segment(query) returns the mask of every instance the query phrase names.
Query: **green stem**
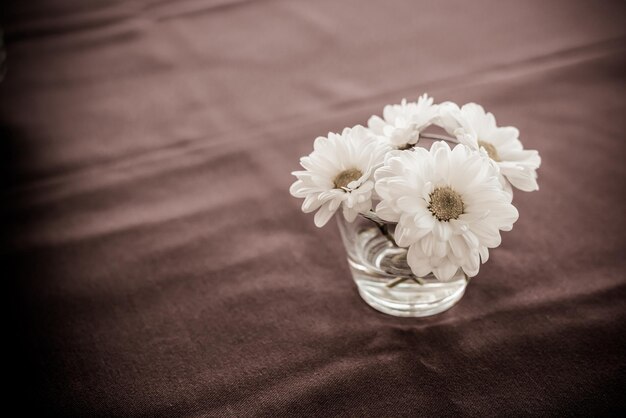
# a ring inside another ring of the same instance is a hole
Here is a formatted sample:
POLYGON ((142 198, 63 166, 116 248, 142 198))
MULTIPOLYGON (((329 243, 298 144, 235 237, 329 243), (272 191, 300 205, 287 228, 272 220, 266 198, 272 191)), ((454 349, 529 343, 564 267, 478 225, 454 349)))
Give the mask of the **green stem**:
POLYGON ((393 236, 389 230, 388 226, 389 224, 384 221, 379 217, 371 210, 362 214, 362 216, 376 224, 380 231, 382 235, 384 235, 394 246, 398 246, 397 245, 393 236))
POLYGON ((391 288, 392 288, 408 280, 412 280, 416 282, 416 283, 420 285, 424 285, 425 284, 421 278, 414 276, 407 276, 405 277, 398 277, 386 284, 386 287, 391 288))
POLYGON ((391 288, 392 288, 401 283, 411 278, 409 277, 398 277, 386 284, 386 287, 391 288))

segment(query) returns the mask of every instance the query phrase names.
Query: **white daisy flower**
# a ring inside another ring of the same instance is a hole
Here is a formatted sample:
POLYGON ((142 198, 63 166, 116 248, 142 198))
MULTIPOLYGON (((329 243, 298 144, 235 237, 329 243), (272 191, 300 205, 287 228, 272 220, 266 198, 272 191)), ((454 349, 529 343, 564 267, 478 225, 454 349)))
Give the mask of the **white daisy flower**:
POLYGON ((525 150, 519 139, 519 131, 514 127, 497 127, 494 115, 485 111, 482 106, 474 103, 467 104, 459 108, 455 103, 447 102, 440 105, 440 116, 438 124, 464 144, 474 149, 484 148, 492 160, 496 162, 500 169, 501 174, 513 186, 523 191, 531 191, 538 190, 537 177, 536 171, 542 162, 537 150, 525 150))
POLYGON ((382 200, 376 207, 376 214, 386 221, 396 222, 395 241, 400 247, 408 247, 407 262, 416 276, 422 277, 431 272, 441 281, 451 280, 460 267, 470 278, 478 273, 480 261, 487 262, 489 248, 497 247, 501 243, 500 231, 509 231, 518 217, 518 211, 511 203, 512 195, 504 191, 499 181, 497 166, 483 153, 475 152, 461 143, 452 149, 443 141, 433 144, 430 151, 423 148, 416 148, 413 152, 391 153, 386 157, 384 165, 375 172, 376 191, 382 200))
POLYGON ((395 149, 406 149, 411 148, 416 144, 419 139, 419 135, 422 130, 431 125, 438 112, 438 106, 433 104, 433 99, 424 94, 419 98, 417 102, 407 102, 404 98, 400 104, 390 105, 385 106, 383 112, 383 118, 376 116, 372 116, 368 121, 368 126, 375 134, 385 138, 395 149))
POLYGON ((383 164, 385 153, 391 148, 378 139, 364 127, 358 125, 353 128, 345 128, 341 134, 328 133, 328 137, 318 137, 314 143, 314 150, 310 155, 301 158, 300 163, 305 170, 291 173, 298 178, 290 188, 290 192, 294 197, 303 198, 302 211, 306 213, 317 210, 314 219, 316 227, 323 227, 341 205, 343 209, 343 214, 348 221, 352 223, 358 214, 369 211, 372 207, 372 196, 374 187, 373 176, 374 171, 383 164))

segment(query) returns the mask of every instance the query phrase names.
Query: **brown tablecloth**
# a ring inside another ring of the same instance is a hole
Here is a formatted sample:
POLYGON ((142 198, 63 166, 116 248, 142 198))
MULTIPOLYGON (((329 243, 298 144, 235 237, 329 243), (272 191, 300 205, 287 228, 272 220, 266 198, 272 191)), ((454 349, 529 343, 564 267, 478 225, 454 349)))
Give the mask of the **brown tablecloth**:
POLYGON ((607 414, 624 408, 626 320, 625 233, 626 30, 624 2, 532 1, 265 1, 211 0, 167 1, 22 1, 6 7, 3 23, 8 54, 0 95, 7 270, 4 298, 9 301, 12 338, 12 393, 28 398, 20 407, 50 414, 118 416, 554 416, 607 414), (525 146, 541 151, 540 192, 515 195, 520 218, 454 309, 429 319, 399 319, 375 312, 358 298, 335 224, 319 230, 287 192, 300 156, 310 153, 314 137, 365 121, 385 104, 414 98, 426 91, 438 100, 477 101, 496 114, 501 124, 518 126, 525 146))

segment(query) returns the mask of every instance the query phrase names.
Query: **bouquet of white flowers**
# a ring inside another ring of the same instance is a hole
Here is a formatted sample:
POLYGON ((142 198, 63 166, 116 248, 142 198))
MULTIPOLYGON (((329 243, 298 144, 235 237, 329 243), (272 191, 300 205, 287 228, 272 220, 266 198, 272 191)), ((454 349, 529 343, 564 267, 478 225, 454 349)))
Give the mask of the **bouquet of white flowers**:
MULTIPOLYGON (((519 131, 513 127, 498 127, 494 116, 473 102, 460 107, 452 102, 433 104, 433 99, 424 94, 418 101, 385 106, 382 117, 370 116, 367 128, 359 125, 315 139, 313 152, 299 160, 304 170, 291 173, 298 178, 290 188, 291 195, 303 199, 302 212, 316 212, 314 220, 318 227, 324 226, 340 207, 344 220, 352 224, 357 218, 366 219, 380 230, 380 236, 387 240, 386 248, 401 254, 410 271, 403 277, 380 265, 371 264, 380 269, 387 288, 411 278, 420 285, 425 283, 420 279, 432 274, 437 281, 448 282, 455 280, 461 271, 466 278, 475 276, 489 256, 488 250, 501 244, 500 231, 510 231, 519 214, 512 204, 513 188, 525 191, 538 190, 536 171, 541 161, 537 151, 524 149, 519 139, 519 131), (449 136, 424 131, 430 126, 442 128, 449 136), (419 146, 426 142, 432 143, 429 149, 419 146)), ((358 255, 352 261, 363 265, 363 254, 358 255)))

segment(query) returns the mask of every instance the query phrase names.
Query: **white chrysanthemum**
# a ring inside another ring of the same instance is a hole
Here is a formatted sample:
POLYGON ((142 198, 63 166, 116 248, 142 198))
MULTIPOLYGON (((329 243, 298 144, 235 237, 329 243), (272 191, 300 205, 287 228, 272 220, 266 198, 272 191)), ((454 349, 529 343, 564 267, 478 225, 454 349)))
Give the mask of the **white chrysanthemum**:
POLYGON ((537 150, 525 150, 519 139, 519 131, 514 127, 497 127, 494 115, 485 111, 482 106, 474 103, 467 104, 459 108, 455 103, 447 102, 440 105, 440 113, 439 124, 462 143, 473 149, 484 148, 492 160, 498 164, 502 176, 515 187, 523 191, 531 191, 538 190, 537 177, 536 171, 542 162, 537 150))
POLYGON ((413 152, 391 153, 386 157, 384 165, 375 172, 376 191, 382 200, 376 207, 376 214, 386 221, 396 222, 395 239, 399 246, 408 247, 407 261, 415 275, 422 277, 431 272, 441 281, 451 280, 460 267, 470 278, 478 273, 481 258, 483 263, 488 259, 488 248, 495 248, 501 243, 500 231, 509 231, 518 217, 518 212, 511 202, 512 195, 504 191, 499 181, 497 168, 487 156, 460 144, 451 149, 445 142, 435 142, 430 149, 416 148, 413 152))
POLYGON ((424 94, 419 99, 417 102, 407 102, 404 98, 400 104, 390 105, 385 106, 383 112, 383 118, 376 116, 372 116, 368 121, 368 126, 375 134, 385 138, 396 149, 402 149, 411 148, 419 139, 419 135, 422 130, 431 125, 438 112, 437 110, 438 106, 433 104, 433 99, 424 94))
POLYGON ((314 143, 314 151, 308 156, 301 158, 300 163, 306 171, 296 171, 291 173, 299 179, 290 186, 290 192, 294 197, 303 198, 302 210, 306 213, 318 210, 314 218, 315 226, 323 227, 341 205, 343 209, 343 216, 352 223, 358 214, 369 211, 372 207, 372 196, 374 185, 372 173, 383 164, 385 153, 391 149, 362 126, 357 126, 353 128, 345 128, 341 134, 328 133, 328 137, 318 137, 314 143))

